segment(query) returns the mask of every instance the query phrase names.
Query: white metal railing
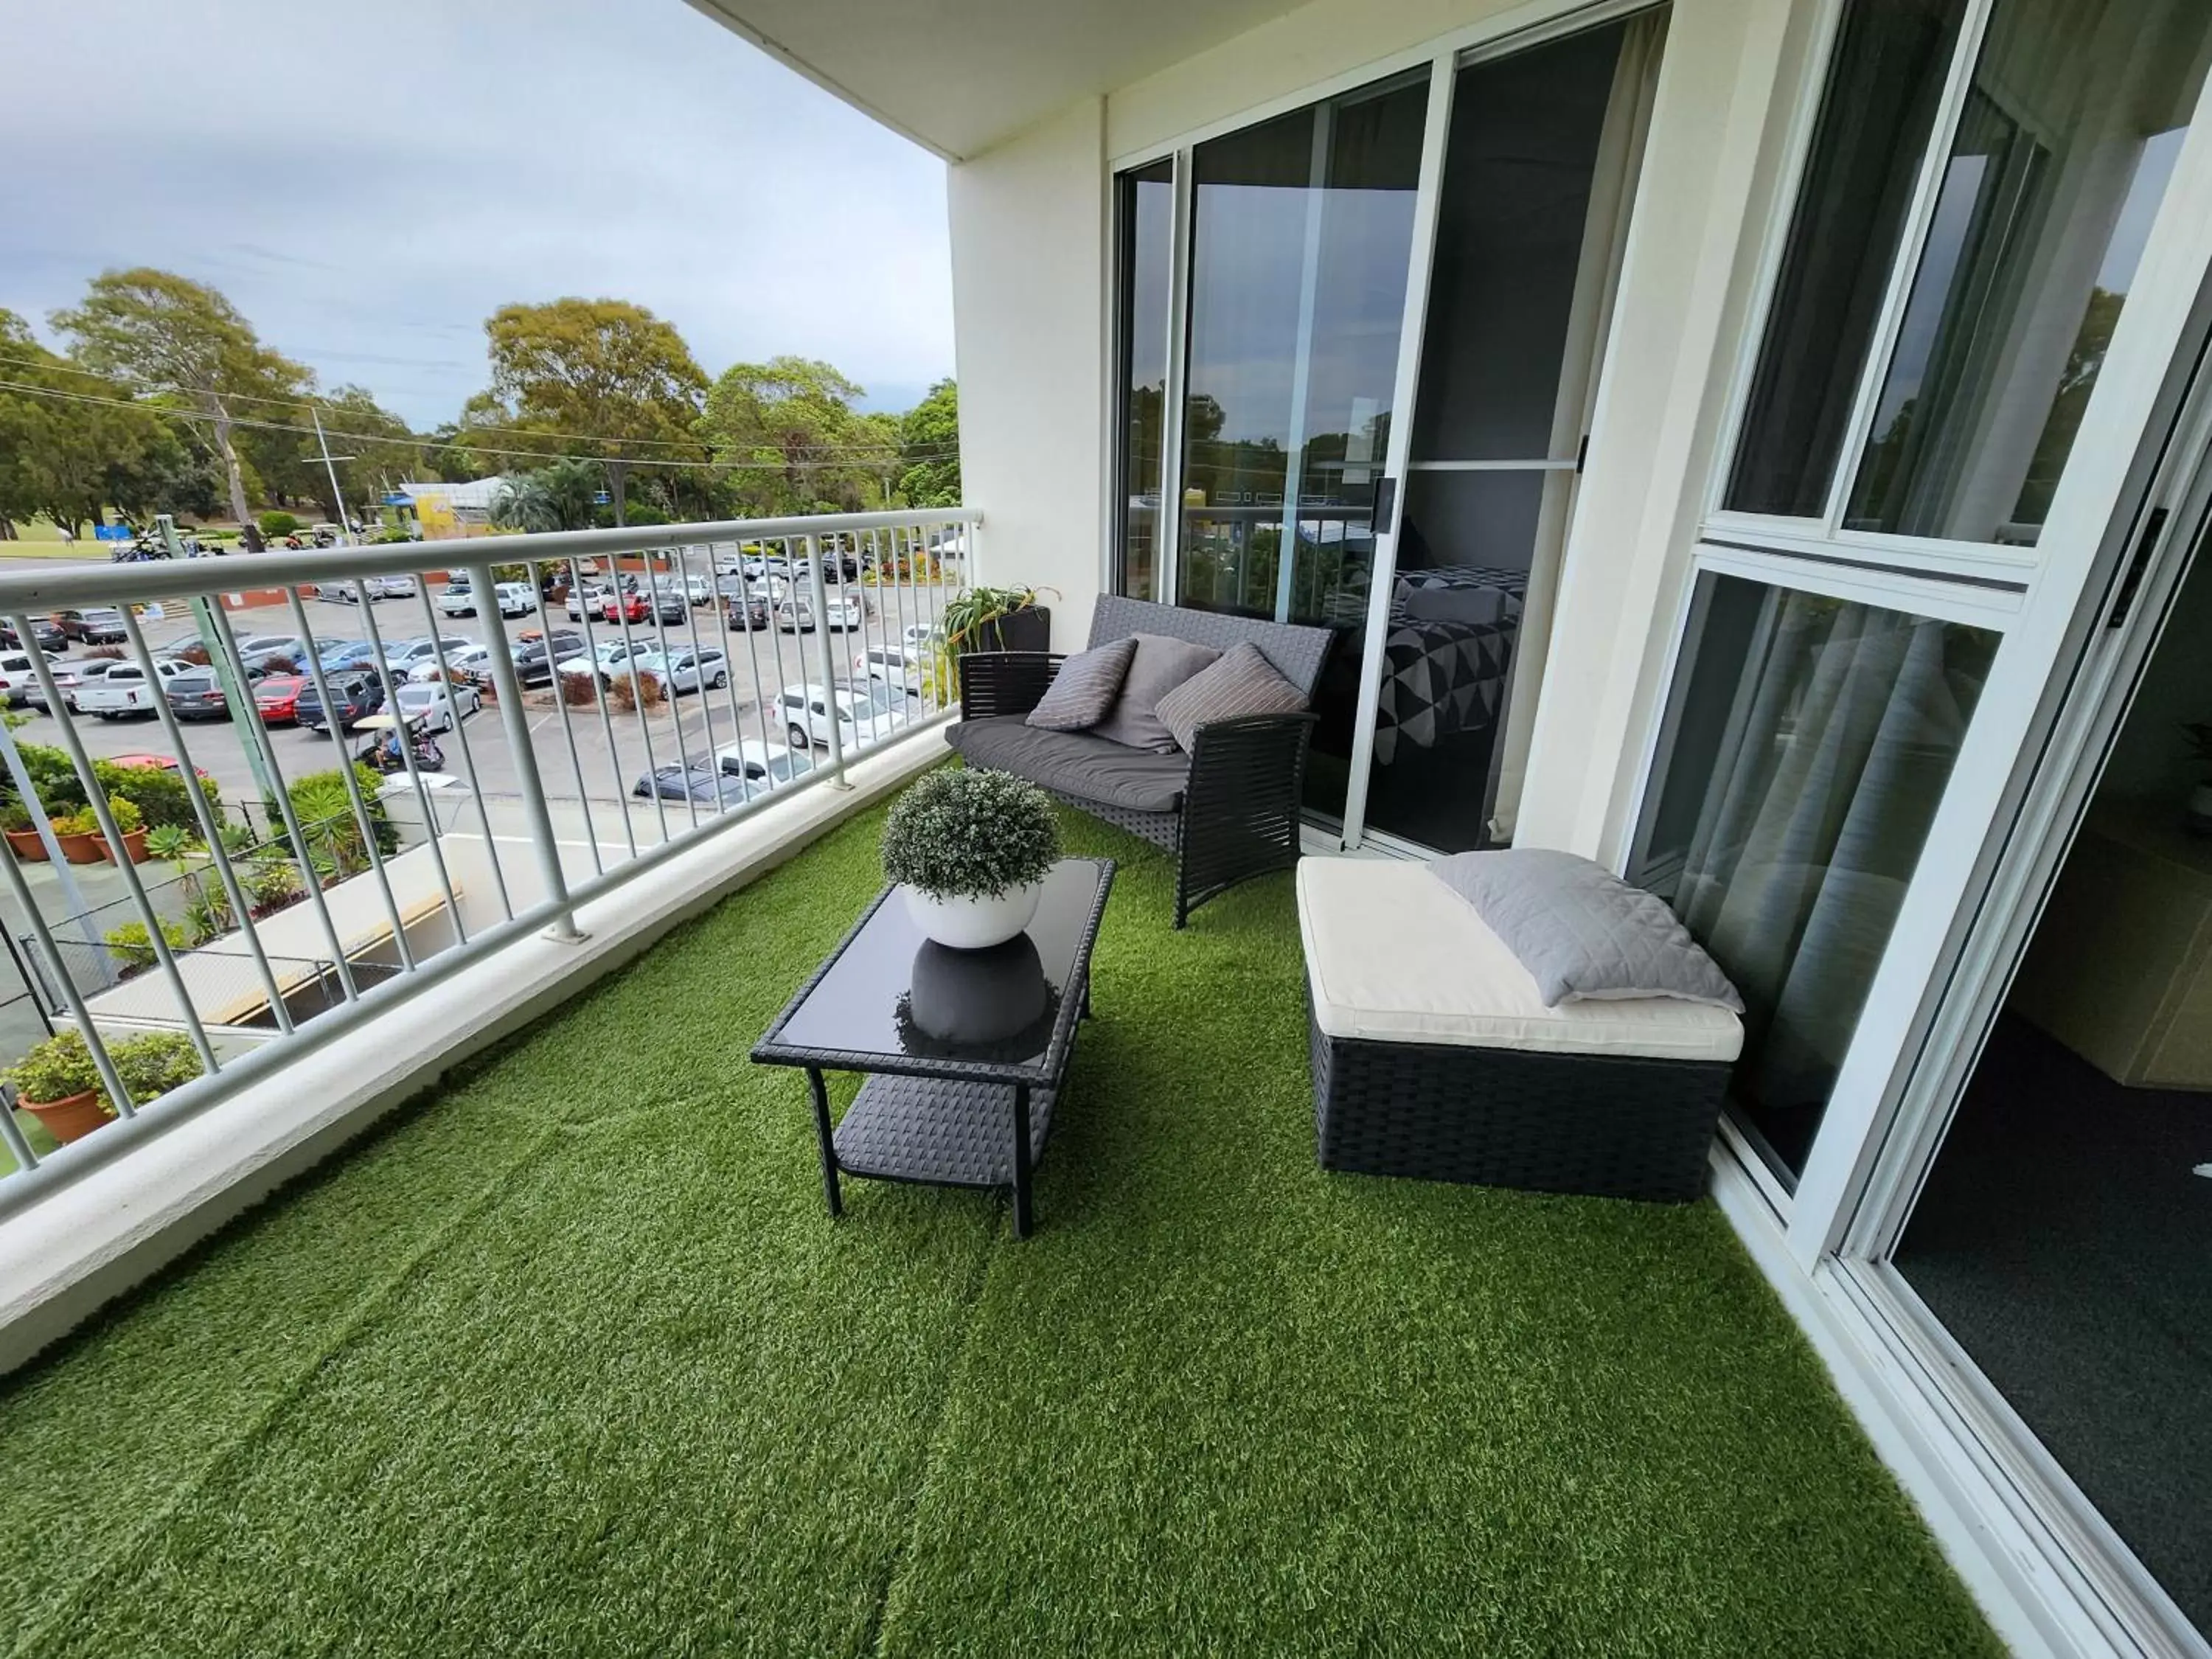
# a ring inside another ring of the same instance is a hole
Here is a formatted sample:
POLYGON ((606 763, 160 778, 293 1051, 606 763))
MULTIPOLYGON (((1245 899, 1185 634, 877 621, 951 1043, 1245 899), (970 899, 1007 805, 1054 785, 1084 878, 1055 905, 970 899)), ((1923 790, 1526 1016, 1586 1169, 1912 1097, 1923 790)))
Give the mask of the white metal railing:
MULTIPOLYGON (((0 1143, 17 1168, 0 1182, 0 1215, 435 983, 528 932, 575 939, 574 909, 802 788, 842 786, 853 755, 922 731, 949 716, 950 679, 942 659, 944 606, 972 580, 980 512, 950 508, 576 532, 121 564, 0 568, 0 615, 27 640, 31 618, 112 605, 119 611, 130 661, 156 688, 164 653, 200 654, 225 690, 231 720, 192 735, 158 691, 150 708, 173 751, 198 844, 191 891, 204 939, 173 943, 154 892, 128 857, 114 860, 122 910, 144 931, 132 946, 135 975, 107 986, 76 958, 99 946, 60 935, 75 923, 65 866, 45 896, 11 848, 0 860, 38 975, 86 1041, 117 1115, 85 1139, 41 1155, 1 1109, 0 1143), (307 757, 258 717, 240 619, 258 597, 325 711, 356 672, 369 675, 367 699, 395 710, 406 671, 391 619, 417 611, 434 662, 461 626, 434 601, 432 572, 469 582, 487 650, 474 677, 488 720, 447 696, 441 744, 457 763, 467 805, 453 811, 454 775, 436 775, 428 750, 409 740, 378 791, 357 776, 342 731, 329 752, 343 791, 307 823, 291 797, 307 757), (110 1057, 102 1028, 183 1030, 200 1055, 204 1075, 152 1103, 134 1100, 110 1057), (227 740, 216 775, 250 775, 269 820, 251 860, 226 848, 224 809, 190 781, 227 740), (495 567, 520 566, 532 598, 513 639, 495 603, 495 567), (292 866, 298 898, 282 908, 263 902, 272 860, 292 866), (520 665, 532 634, 544 641, 548 695, 532 696, 520 665), (665 703, 623 691, 643 680, 668 686, 665 703), (408 597, 381 598, 386 578, 414 577, 408 597), (565 673, 571 650, 598 672, 565 673), (316 994, 301 1012, 303 963, 316 994), (595 568, 617 597, 591 589, 595 568)), ((50 660, 31 653, 56 740, 106 842, 127 845, 94 766, 105 735, 68 708, 50 660)), ((43 836, 50 807, 7 740, 11 783, 43 836)))

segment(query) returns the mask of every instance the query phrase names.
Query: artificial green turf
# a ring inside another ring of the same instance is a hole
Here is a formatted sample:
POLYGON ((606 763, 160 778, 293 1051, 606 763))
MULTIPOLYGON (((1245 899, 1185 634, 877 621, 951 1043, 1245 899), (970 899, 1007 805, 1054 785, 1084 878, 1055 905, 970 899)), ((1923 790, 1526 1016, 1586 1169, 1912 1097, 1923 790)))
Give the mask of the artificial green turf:
POLYGON ((20 1654, 446 1653, 1994 1653, 1996 1645, 1716 1213, 1322 1176, 1313 1165, 1295 930, 1285 879, 1240 889, 1172 934, 1164 859, 1074 817, 1070 843, 1124 860, 1097 960, 1095 1010, 1040 1181, 1038 1234, 1018 1245, 981 1195, 850 1182, 844 1224, 826 1221, 799 1079, 747 1065, 744 1050, 876 887, 872 812, 483 1062, 315 1180, 252 1215, 0 1393, 0 1628, 20 1654))

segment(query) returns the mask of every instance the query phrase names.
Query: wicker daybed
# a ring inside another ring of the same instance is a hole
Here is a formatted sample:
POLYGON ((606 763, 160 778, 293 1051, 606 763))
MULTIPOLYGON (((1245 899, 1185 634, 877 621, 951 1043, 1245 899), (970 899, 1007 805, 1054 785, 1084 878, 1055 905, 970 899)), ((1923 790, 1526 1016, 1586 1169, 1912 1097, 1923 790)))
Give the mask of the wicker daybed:
POLYGON ((1298 866, 1298 907, 1308 971, 1310 1043, 1319 1163, 1335 1170, 1656 1200, 1688 1201, 1704 1191, 1709 1145, 1743 1028, 1726 1008, 1656 997, 1544 1004, 1529 974, 1474 911, 1418 863, 1380 859, 1307 859, 1298 866))

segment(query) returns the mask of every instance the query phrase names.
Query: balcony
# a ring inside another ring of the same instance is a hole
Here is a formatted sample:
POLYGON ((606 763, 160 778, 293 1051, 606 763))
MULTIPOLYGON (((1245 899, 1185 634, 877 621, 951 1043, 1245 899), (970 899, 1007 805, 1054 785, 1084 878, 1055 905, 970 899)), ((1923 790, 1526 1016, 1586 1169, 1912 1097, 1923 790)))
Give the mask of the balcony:
POLYGON ((1314 1166, 1297 937, 1285 878, 1240 888, 1173 934, 1167 857, 1071 815, 1069 846, 1122 861, 1095 966, 1096 1008, 1040 1180, 1038 1233, 1015 1244, 1002 1206, 977 1194, 853 1182, 842 1224, 826 1218, 800 1080, 748 1065, 744 1050, 876 890, 879 806, 854 817, 512 1040, 430 1084, 417 1103, 13 1378, 0 1398, 4 1621, 24 1653, 129 1654, 350 1650, 410 1653, 1449 1651, 1984 1653, 1996 1644, 1717 1213, 1325 1176, 1314 1166))

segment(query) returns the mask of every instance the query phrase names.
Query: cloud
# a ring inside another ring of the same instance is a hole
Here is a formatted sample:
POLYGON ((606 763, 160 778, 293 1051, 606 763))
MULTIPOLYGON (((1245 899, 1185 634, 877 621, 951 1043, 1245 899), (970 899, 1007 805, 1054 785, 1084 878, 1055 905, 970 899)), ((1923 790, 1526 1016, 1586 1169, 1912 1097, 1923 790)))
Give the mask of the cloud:
POLYGON ((480 325, 499 304, 575 295, 632 299, 678 325, 708 371, 785 351, 829 359, 869 389, 873 404, 901 408, 952 366, 943 165, 816 88, 677 0, 384 1, 374 7, 325 8, 267 0, 0 0, 0 21, 19 70, 0 108, 0 146, 14 162, 0 179, 0 303, 40 323, 104 267, 151 263, 211 283, 228 295, 275 348, 313 367, 326 384, 360 383, 417 425, 448 419, 486 380, 480 325))

